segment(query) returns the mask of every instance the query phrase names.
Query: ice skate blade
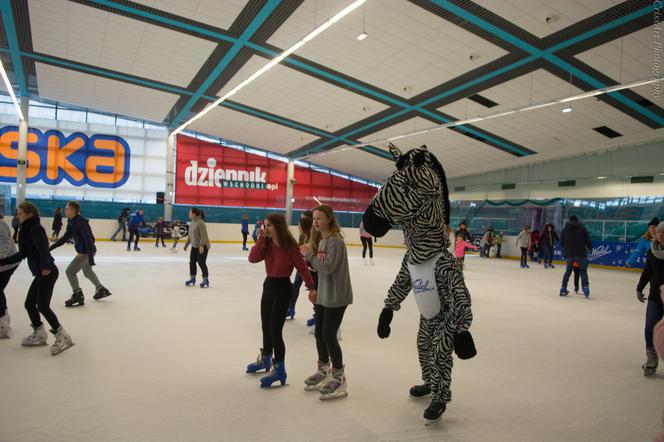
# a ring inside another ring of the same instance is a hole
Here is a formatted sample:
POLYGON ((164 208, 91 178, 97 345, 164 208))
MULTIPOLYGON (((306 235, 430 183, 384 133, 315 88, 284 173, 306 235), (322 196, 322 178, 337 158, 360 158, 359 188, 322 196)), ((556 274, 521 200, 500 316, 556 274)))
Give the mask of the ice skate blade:
POLYGON ((318 398, 322 401, 326 401, 345 398, 348 396, 348 392, 344 392, 344 393, 336 395, 337 394, 328 394, 322 395, 318 398))
POLYGON ((306 391, 310 392, 314 391, 318 391, 321 389, 322 385, 317 384, 315 385, 306 385, 304 389, 306 391))
POLYGON ((93 298, 96 301, 103 299, 112 295, 112 293, 107 293, 109 294, 99 295, 100 296, 94 295, 93 298))
POLYGON ((69 349, 75 345, 75 343, 71 342, 70 344, 65 347, 62 348, 51 352, 51 356, 56 356, 69 349))
POLYGON ((48 345, 48 343, 46 342, 42 343, 30 344, 27 344, 21 343, 21 346, 26 348, 35 347, 39 347, 48 345))
POLYGON ((277 389, 285 387, 287 387, 290 385, 286 382, 282 383, 279 381, 275 381, 274 383, 270 384, 262 384, 261 382, 260 388, 263 389, 269 390, 270 389, 277 389))
POLYGON ((441 421, 442 417, 442 414, 441 417, 439 417, 436 419, 431 420, 427 419, 425 419, 425 427, 429 427, 441 421))
POLYGON ((65 307, 69 308, 74 307, 80 307, 85 305, 85 303, 83 302, 77 302, 75 303, 71 303, 69 304, 65 303, 65 307))

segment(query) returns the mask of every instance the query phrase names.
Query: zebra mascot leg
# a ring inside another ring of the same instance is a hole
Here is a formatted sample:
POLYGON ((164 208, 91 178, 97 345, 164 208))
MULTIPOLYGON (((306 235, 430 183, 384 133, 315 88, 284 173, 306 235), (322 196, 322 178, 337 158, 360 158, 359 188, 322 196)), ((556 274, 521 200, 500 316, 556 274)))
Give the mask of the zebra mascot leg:
POLYGON ((431 396, 431 402, 424 414, 427 426, 439 420, 451 399, 452 354, 459 336, 466 336, 472 341, 468 331, 472 321, 471 300, 458 264, 448 249, 449 202, 447 186, 443 168, 435 157, 423 146, 403 154, 394 146, 390 144, 390 149, 397 162, 397 169, 377 193, 363 216, 364 228, 372 235, 378 237, 384 236, 393 224, 402 224, 408 249, 404 257, 400 271, 389 291, 379 320, 378 334, 382 339, 389 336, 393 312, 399 310, 403 301, 412 290, 421 315, 417 340, 418 355, 424 384, 411 387, 410 396, 418 397, 431 396))

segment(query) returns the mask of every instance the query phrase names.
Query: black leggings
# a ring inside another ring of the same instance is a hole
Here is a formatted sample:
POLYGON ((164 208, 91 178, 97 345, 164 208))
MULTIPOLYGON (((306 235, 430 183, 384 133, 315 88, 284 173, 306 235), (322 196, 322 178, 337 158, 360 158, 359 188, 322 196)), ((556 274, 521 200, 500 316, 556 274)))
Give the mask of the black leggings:
POLYGON ((341 324, 347 306, 335 308, 330 308, 317 304, 314 306, 315 318, 315 335, 319 361, 326 363, 332 360, 332 366, 336 369, 343 369, 343 360, 342 351, 337 339, 337 334, 341 324))
POLYGON ((283 362, 285 357, 285 345, 282 334, 283 328, 291 297, 292 285, 289 278, 281 278, 267 277, 264 282, 261 303, 261 319, 263 339, 263 347, 262 351, 263 355, 271 355, 274 350, 274 363, 283 362))
POLYGON ((366 256, 367 247, 368 247, 370 256, 370 258, 373 258, 373 242, 372 238, 367 238, 361 237, 361 241, 363 246, 362 257, 365 258, 366 256))
POLYGON ((0 316, 4 315, 7 308, 6 297, 4 291, 12 275, 17 267, 12 268, 7 270, 0 273, 0 316))
POLYGON ((521 262, 521 266, 524 267, 527 265, 527 257, 528 249, 523 247, 521 247, 521 259, 520 257, 521 262))
POLYGON ((46 276, 39 275, 35 277, 29 289, 25 303, 25 307, 32 323, 33 327, 39 327, 42 323, 40 313, 47 321, 53 330, 57 330, 60 325, 57 317, 50 307, 50 303, 53 292, 54 286, 58 278, 59 274, 57 267, 54 267, 50 274, 46 276))
POLYGON ((161 239, 162 246, 166 247, 165 246, 164 239, 164 235, 163 233, 161 234, 157 234, 156 236, 156 240, 155 245, 159 246, 159 240, 161 239))
POLYGON ((190 269, 190 276, 196 276, 197 270, 196 265, 200 266, 203 278, 208 278, 208 268, 206 262, 209 248, 205 247, 204 253, 200 253, 198 247, 192 247, 190 253, 190 263, 189 261, 190 269))
POLYGON ((131 248, 131 244, 135 237, 135 241, 134 248, 138 248, 138 245, 140 237, 140 231, 137 229, 131 229, 130 227, 129 232, 129 236, 127 248, 131 248))
POLYGON ((243 240, 243 249, 247 248, 246 247, 248 236, 248 232, 242 232, 243 240))

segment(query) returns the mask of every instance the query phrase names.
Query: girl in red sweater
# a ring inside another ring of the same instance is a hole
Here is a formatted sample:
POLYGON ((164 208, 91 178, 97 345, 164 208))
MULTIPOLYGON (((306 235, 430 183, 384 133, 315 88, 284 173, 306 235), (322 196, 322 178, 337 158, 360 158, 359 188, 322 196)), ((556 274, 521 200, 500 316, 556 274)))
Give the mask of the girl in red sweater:
POLYGON ((261 388, 268 388, 275 382, 280 381, 281 385, 285 384, 287 376, 284 363, 285 353, 285 346, 282 334, 286 316, 289 307, 292 289, 290 279, 293 269, 297 269, 311 294, 315 297, 314 282, 310 272, 300 252, 296 241, 289 230, 284 217, 279 214, 271 214, 266 219, 258 234, 258 240, 251 250, 248 258, 250 263, 256 263, 264 261, 267 275, 263 285, 263 291, 261 301, 261 316, 263 340, 263 346, 256 362, 247 366, 246 373, 255 373, 262 370, 269 371, 268 375, 261 378, 261 388), (271 358, 274 349, 274 359, 271 358))

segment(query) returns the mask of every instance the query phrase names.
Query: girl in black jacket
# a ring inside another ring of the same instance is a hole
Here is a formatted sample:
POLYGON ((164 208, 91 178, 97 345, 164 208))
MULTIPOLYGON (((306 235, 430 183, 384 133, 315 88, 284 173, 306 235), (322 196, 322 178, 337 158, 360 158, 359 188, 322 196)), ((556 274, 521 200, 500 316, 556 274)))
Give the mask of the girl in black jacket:
POLYGON ((60 209, 59 207, 55 209, 54 217, 52 225, 52 229, 53 233, 52 237, 52 241, 54 241, 58 240, 63 225, 62 218, 61 207, 60 209))
POLYGON ((51 331, 57 339, 50 349, 51 355, 55 356, 74 345, 70 337, 60 324, 57 317, 50 307, 50 302, 59 272, 49 251, 49 241, 45 230, 41 225, 37 208, 31 203, 24 202, 18 206, 18 216, 21 226, 19 233, 19 252, 6 258, 0 260, 0 265, 15 263, 27 258, 29 268, 34 277, 26 298, 25 306, 31 321, 34 332, 22 341, 22 346, 27 347, 47 345, 47 334, 39 314, 44 317, 51 327, 51 331))
POLYGON ((646 314, 645 334, 646 348, 646 361, 642 367, 645 376, 650 376, 656 373, 658 362, 658 356, 655 350, 653 340, 653 333, 655 325, 664 317, 664 307, 660 293, 660 288, 664 283, 664 222, 660 222, 656 229, 655 239, 646 255, 646 262, 637 287, 637 299, 641 302, 645 302, 645 296, 642 292, 646 285, 650 284, 650 290, 648 298, 646 314))

